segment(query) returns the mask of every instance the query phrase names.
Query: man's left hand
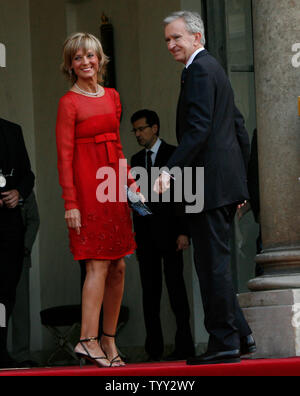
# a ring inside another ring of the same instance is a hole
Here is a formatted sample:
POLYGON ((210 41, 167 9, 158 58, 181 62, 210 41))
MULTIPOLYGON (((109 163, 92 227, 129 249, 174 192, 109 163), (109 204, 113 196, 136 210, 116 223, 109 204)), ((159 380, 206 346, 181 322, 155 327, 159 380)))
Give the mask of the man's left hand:
POLYGON ((177 251, 186 250, 189 248, 190 244, 190 242, 188 236, 184 235, 179 235, 178 239, 177 240, 177 251))
POLYGON ((247 206, 248 201, 246 199, 244 202, 238 205, 237 209, 242 209, 246 204, 247 206))
POLYGON ((19 203, 20 195, 18 191, 16 190, 10 190, 12 191, 3 192, 2 195, 2 200, 5 206, 10 209, 13 209, 17 207, 19 203))
POLYGON ((156 181, 154 185, 154 191, 158 194, 162 194, 169 190, 171 185, 170 180, 171 182, 171 176, 167 173, 162 173, 158 179, 156 181))
POLYGON ((251 210, 251 206, 250 202, 246 201, 245 202, 245 203, 238 206, 237 210, 238 220, 241 220, 245 214, 249 212, 251 210))

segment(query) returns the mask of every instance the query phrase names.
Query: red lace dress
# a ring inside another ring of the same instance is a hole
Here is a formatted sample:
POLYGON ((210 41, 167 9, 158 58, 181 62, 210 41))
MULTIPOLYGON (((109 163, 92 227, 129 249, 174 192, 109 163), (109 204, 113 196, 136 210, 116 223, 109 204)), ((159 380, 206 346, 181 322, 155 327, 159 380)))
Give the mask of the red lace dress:
MULTIPOLYGON (((108 260, 116 260, 133 253, 136 248, 132 227, 131 213, 126 199, 119 200, 119 159, 124 159, 119 132, 121 109, 119 94, 113 89, 106 89, 103 97, 97 98, 88 97, 69 91, 59 102, 56 131, 59 179, 62 187, 66 210, 79 209, 81 214, 82 229, 78 236, 75 229, 69 229, 70 247, 76 261, 89 259, 108 260), (102 186, 109 178, 99 174, 99 170, 104 167, 108 167, 115 172, 116 180, 112 178, 106 189, 102 186), (108 202, 104 202, 103 195, 107 195, 109 188, 116 199, 114 203, 112 198, 108 202)), ((132 184, 134 180, 129 179, 128 185, 132 184)), ((126 164, 126 177, 129 171, 126 164)), ((125 186, 120 183, 120 189, 125 186)))

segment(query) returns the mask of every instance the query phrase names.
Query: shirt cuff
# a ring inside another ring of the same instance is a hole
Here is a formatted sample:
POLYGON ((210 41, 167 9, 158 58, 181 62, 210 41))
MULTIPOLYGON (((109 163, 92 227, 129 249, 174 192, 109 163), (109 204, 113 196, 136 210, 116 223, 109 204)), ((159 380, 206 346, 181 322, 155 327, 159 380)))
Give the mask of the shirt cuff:
POLYGON ((173 176, 169 173, 165 171, 163 171, 161 172, 169 176, 171 179, 176 180, 174 176, 173 176))

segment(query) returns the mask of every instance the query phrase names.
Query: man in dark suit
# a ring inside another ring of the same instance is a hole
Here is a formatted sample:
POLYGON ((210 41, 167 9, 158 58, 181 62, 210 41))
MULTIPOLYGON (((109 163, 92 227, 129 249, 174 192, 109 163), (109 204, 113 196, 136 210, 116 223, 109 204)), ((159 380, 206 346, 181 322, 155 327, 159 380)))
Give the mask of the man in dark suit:
MULTIPOLYGON (((166 360, 183 360, 194 355, 194 347, 190 325, 190 309, 183 274, 183 251, 189 247, 189 238, 184 213, 180 213, 180 207, 173 202, 164 203, 160 202, 155 202, 149 197, 148 204, 153 214, 144 218, 134 213, 134 223, 136 234, 137 250, 143 293, 143 305, 146 330, 147 334, 145 348, 150 360, 161 360, 164 349, 163 334, 160 317, 160 308, 162 292, 162 260, 164 264, 164 273, 172 310, 176 318, 177 328, 175 343, 175 351, 166 360)), ((146 168, 149 178, 149 193, 153 188, 150 178, 151 171, 153 167, 163 168, 177 148, 168 144, 159 138, 160 121, 158 116, 155 112, 148 110, 142 110, 135 113, 132 117, 133 130, 139 144, 145 148, 132 157, 131 164, 132 168, 137 167, 146 168)), ((147 196, 147 191, 142 191, 143 195, 147 196)))
POLYGON ((7 121, 0 119, 0 250, 1 254, 0 261, 0 304, 4 305, 6 312, 6 328, 0 328, 0 368, 16 367, 16 363, 11 359, 7 351, 7 330, 8 322, 14 307, 16 290, 21 275, 24 252, 24 228, 20 205, 30 194, 34 186, 34 176, 32 172, 21 129, 19 126, 7 121))
MULTIPOLYGON (((165 20, 165 38, 170 52, 177 61, 185 65, 182 77, 182 84, 177 113, 177 135, 179 146, 166 165, 171 169, 176 166, 182 169, 186 167, 204 167, 204 209, 201 213, 188 215, 191 235, 193 241, 196 270, 199 278, 205 315, 205 323, 209 336, 208 350, 204 355, 188 360, 188 364, 234 363, 240 361, 240 355, 255 351, 255 343, 248 325, 239 306, 234 290, 230 270, 230 250, 229 246, 230 230, 238 205, 242 204, 248 199, 247 180, 246 173, 250 152, 249 138, 244 126, 244 119, 234 104, 234 96, 229 80, 221 66, 204 48, 205 40, 203 21, 198 13, 184 11, 173 14, 165 20)), ((170 175, 163 173, 155 184, 155 191, 164 193, 170 186, 170 175)), ((194 184, 201 181, 194 180, 194 184)))

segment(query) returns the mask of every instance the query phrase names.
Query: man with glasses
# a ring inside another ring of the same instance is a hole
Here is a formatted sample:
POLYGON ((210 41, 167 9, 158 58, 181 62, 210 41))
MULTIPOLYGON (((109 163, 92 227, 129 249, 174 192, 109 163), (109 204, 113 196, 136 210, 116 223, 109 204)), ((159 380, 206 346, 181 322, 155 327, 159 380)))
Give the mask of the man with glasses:
POLYGON ((148 178, 148 204, 153 214, 152 216, 142 217, 134 213, 134 225, 136 233, 137 249, 137 255, 140 267, 140 271, 143 293, 143 305, 146 330, 146 339, 145 348, 151 362, 162 360, 164 349, 163 333, 160 316, 160 308, 162 292, 162 263, 171 306, 176 319, 177 327, 175 342, 175 351, 165 359, 170 360, 182 360, 194 355, 194 345, 190 325, 190 309, 183 274, 183 251, 189 248, 189 238, 184 215, 183 206, 173 203, 151 202, 151 192, 153 188, 150 175, 152 167, 163 168, 177 148, 168 144, 159 138, 160 128, 160 121, 158 116, 154 111, 142 110, 135 113, 131 119, 134 133, 138 142, 144 149, 132 157, 131 164, 132 168, 141 166, 147 170, 148 178))

